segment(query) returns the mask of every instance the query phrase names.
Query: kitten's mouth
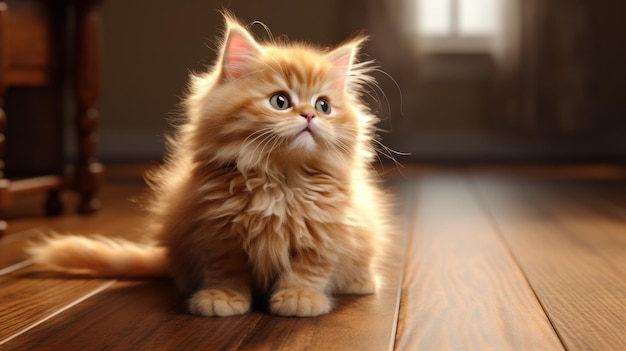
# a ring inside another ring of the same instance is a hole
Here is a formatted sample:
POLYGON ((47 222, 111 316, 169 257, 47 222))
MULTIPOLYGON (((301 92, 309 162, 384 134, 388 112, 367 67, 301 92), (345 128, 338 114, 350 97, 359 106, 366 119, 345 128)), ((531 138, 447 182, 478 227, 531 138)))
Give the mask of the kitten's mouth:
POLYGON ((303 135, 307 133, 312 136, 313 134, 312 130, 307 126, 307 127, 302 130, 297 136, 299 136, 303 135))
POLYGON ((315 147, 316 143, 316 139, 314 134, 309 125, 307 127, 303 129, 294 137, 291 147, 297 149, 302 149, 311 150, 315 147))

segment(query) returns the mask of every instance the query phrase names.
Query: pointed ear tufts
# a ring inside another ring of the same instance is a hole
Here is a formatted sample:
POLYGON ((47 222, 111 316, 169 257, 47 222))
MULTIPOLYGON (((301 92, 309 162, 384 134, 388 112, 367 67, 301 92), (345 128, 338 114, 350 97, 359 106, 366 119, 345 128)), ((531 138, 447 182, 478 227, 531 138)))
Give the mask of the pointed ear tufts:
POLYGON ((337 85, 342 88, 346 88, 347 81, 350 74, 350 71, 360 47, 366 38, 359 38, 340 46, 328 54, 328 59, 331 63, 335 74, 337 78, 337 85))
POLYGON ((222 53, 222 70, 226 79, 238 79, 250 72, 251 64, 258 60, 262 53, 262 49, 248 32, 248 31, 238 24, 231 18, 226 17, 227 27, 228 25, 227 33, 222 53))

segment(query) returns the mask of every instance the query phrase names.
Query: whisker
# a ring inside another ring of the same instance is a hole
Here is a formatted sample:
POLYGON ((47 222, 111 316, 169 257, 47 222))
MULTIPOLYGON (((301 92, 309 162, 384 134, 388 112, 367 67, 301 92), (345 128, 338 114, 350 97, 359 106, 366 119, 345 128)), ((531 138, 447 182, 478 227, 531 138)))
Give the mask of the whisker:
POLYGON ((271 134, 267 136, 259 143, 263 145, 263 146, 260 152, 260 154, 264 154, 266 148, 270 143, 276 136, 273 134, 271 134))
POLYGON ((254 148, 250 153, 255 154, 259 153, 259 148, 261 148, 260 154, 261 153, 262 154, 265 149, 267 145, 267 141, 272 139, 275 136, 270 132, 266 133, 261 134, 263 137, 260 142, 257 143, 254 148))
POLYGON ((270 157, 273 151, 276 147, 282 140, 282 139, 283 138, 276 134, 271 134, 270 136, 263 139, 263 144, 264 144, 259 154, 260 155, 266 155, 265 160, 265 166, 269 168, 270 157), (265 154, 265 150, 269 145, 269 150, 265 154))
MULTIPOLYGON (((391 80, 397 89, 400 99, 400 113, 403 117, 404 115, 404 100, 400 86, 396 80, 389 74, 381 69, 377 67, 373 67, 369 69, 373 72, 377 72, 384 75, 391 80)), ((374 81, 375 86, 379 88, 384 95, 384 92, 380 87, 378 82, 374 81)))
POLYGON ((386 146, 379 141, 375 139, 371 139, 375 142, 389 152, 400 156, 410 156, 411 154, 412 153, 403 152, 395 150, 386 146))
POLYGON ((272 144, 267 154, 266 160, 266 164, 269 164, 269 159, 273 151, 278 146, 280 141, 282 140, 279 136, 275 135, 274 136, 272 144))
POLYGON ((245 139, 244 140, 242 148, 243 148, 259 139, 259 138, 272 132, 270 128, 264 128, 262 129, 257 131, 251 134, 245 139), (255 135, 254 139, 250 140, 249 139, 255 135))

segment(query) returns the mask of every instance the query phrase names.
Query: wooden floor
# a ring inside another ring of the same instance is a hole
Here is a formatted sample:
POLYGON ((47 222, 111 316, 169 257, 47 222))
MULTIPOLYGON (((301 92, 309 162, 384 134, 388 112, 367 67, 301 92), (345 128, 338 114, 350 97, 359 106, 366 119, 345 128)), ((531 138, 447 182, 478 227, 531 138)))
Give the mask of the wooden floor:
POLYGON ((626 168, 604 166, 544 167, 478 167, 450 168, 414 166, 388 175, 390 191, 398 193, 401 234, 397 239, 401 249, 389 258, 385 289, 375 296, 337 298, 337 309, 324 317, 298 319, 275 317, 256 311, 241 317, 204 318, 188 315, 169 280, 125 281, 87 278, 51 273, 31 264, 20 250, 27 241, 49 231, 101 234, 134 238, 140 235, 141 211, 129 200, 144 190, 136 167, 109 167, 109 181, 102 197, 104 208, 96 215, 84 218, 71 214, 57 218, 40 218, 39 196, 17 199, 10 220, 10 233, 0 241, 0 350, 315 350, 626 350, 626 168))

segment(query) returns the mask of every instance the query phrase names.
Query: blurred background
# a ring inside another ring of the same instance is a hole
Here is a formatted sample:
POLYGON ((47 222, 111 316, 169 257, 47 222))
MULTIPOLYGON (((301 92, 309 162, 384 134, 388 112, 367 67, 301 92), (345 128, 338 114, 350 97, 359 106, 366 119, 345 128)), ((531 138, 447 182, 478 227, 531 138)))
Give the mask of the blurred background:
MULTIPOLYGON (((104 162, 159 161, 164 150, 163 133, 171 129, 168 119, 180 114, 179 104, 190 72, 204 70, 215 58, 215 41, 224 27, 218 10, 229 9, 246 23, 261 21, 276 35, 332 46, 363 29, 370 37, 361 59, 374 59, 385 73, 375 72, 382 91, 373 91, 378 99, 370 101, 372 108, 382 117, 383 141, 390 148, 411 154, 395 157, 402 162, 626 162, 626 23, 623 19, 626 3, 622 1, 560 0, 321 0, 314 1, 270 0, 246 1, 242 0, 126 1, 109 0, 102 3, 103 33, 103 73, 97 153, 104 162)), ((268 37, 262 25, 254 25, 250 28, 260 39, 268 37)), ((67 138, 66 154, 76 154, 74 138, 67 138)), ((70 120, 65 134, 74 133, 70 120)))

